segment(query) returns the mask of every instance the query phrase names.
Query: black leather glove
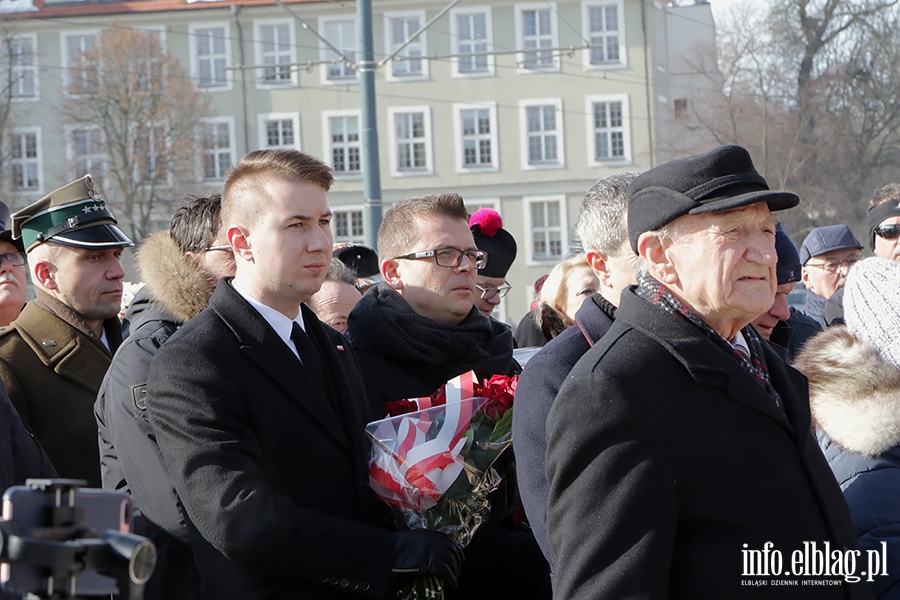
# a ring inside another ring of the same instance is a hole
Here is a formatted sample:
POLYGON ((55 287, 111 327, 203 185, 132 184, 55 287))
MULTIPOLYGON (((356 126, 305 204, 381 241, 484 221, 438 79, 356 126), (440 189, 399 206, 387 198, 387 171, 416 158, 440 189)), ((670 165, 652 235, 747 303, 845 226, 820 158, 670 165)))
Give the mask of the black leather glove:
POLYGON ((400 532, 394 534, 394 559, 392 572, 399 574, 432 574, 441 578, 446 584, 455 589, 464 557, 462 549, 445 534, 429 530, 420 529, 400 532))

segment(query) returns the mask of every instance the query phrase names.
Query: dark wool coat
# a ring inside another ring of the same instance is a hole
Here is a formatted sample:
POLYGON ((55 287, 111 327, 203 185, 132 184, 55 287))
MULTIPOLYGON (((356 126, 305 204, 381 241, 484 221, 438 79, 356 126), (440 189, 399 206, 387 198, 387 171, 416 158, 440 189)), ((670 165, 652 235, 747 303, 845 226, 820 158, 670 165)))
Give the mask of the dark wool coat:
POLYGON ((810 341, 798 359, 797 367, 809 377, 811 406, 819 431, 819 442, 848 502, 861 549, 867 552, 886 553, 887 563, 871 583, 879 600, 895 600, 900 598, 900 370, 880 357, 874 347, 859 340, 843 326, 835 326, 810 341))
MULTIPOLYGON (((513 436, 520 496, 535 538, 553 569, 546 524, 546 510, 549 488, 545 472, 545 456, 547 448, 546 431, 547 416, 559 390, 572 368, 590 347, 606 333, 612 323, 612 319, 598 304, 599 295, 585 301, 575 316, 575 324, 551 341, 529 360, 521 375, 516 389, 515 408, 513 415, 513 436)), ((612 307, 603 299, 608 311, 612 307)))
MULTIPOLYGON (((34 432, 61 477, 87 480, 89 487, 101 487, 97 441, 97 426, 93 413, 93 405, 112 356, 98 341, 89 337, 55 314, 34 302, 29 302, 16 320, 0 333, 0 378, 6 386, 13 403, 24 421, 34 432)), ((118 317, 105 320, 104 325, 113 351, 122 343, 118 317)))
POLYGON ((199 597, 199 583, 180 504, 160 453, 147 411, 146 391, 151 363, 158 350, 179 327, 207 306, 212 290, 206 276, 187 260, 166 230, 150 236, 143 242, 136 255, 138 267, 145 284, 135 297, 126 315, 130 333, 114 357, 101 386, 94 409, 99 431, 101 470, 104 488, 130 492, 136 509, 135 530, 153 540, 157 548, 158 565, 145 591, 146 600, 173 600, 199 597))
POLYGON ((771 378, 784 403, 783 413, 749 371, 690 322, 636 297, 633 287, 624 292, 614 323, 606 335, 579 361, 563 385, 549 415, 547 469, 550 485, 548 527, 555 564, 555 595, 566 600, 644 598, 703 600, 781 597, 818 600, 873 597, 868 583, 817 586, 777 587, 769 576, 766 589, 743 586, 745 567, 743 549, 762 550, 768 541, 784 556, 784 571, 790 566, 792 553, 808 542, 839 549, 858 549, 847 504, 810 431, 806 378, 780 361, 770 348, 763 349, 771 378))
POLYGON ((55 469, 34 436, 24 424, 12 404, 4 387, 0 383, 0 495, 10 486, 24 484, 27 478, 51 478, 57 476, 55 469))
POLYGON ((163 457, 186 512, 201 578, 203 598, 253 600, 273 597, 309 600, 327 600, 357 597, 383 598, 387 590, 393 557, 393 533, 382 526, 380 507, 367 486, 367 443, 364 437, 365 394, 353 352, 339 333, 322 325, 309 309, 301 307, 307 334, 318 339, 323 361, 331 369, 331 395, 338 409, 317 389, 314 380, 263 317, 230 286, 230 279, 220 281, 207 309, 183 326, 160 348, 151 367, 147 399, 152 424, 163 457))

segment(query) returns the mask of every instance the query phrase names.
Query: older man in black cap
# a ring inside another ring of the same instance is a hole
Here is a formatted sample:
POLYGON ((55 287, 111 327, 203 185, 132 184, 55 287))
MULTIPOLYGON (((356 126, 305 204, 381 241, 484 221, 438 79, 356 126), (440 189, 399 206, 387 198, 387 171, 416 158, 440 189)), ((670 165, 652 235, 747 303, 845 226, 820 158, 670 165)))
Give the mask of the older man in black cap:
POLYGON ((828 575, 809 557, 811 548, 855 558, 858 546, 845 501, 811 433, 806 378, 786 365, 748 324, 773 304, 776 287, 775 221, 771 212, 798 205, 796 194, 770 190, 743 147, 725 145, 706 154, 665 163, 635 178, 628 190, 629 241, 644 263, 636 285, 624 291, 611 329, 576 365, 560 391, 548 417, 548 531, 556 567, 554 595, 565 600, 640 598, 776 598, 775 584, 787 580, 792 599, 872 598, 866 581, 828 575), (810 588, 802 580, 828 583, 810 588), (753 584, 768 586, 763 595, 753 584))
POLYGON ((27 297, 27 281, 25 271, 26 257, 22 243, 20 239, 14 239, 10 228, 11 218, 9 208, 4 202, 0 201, 0 326, 5 327, 19 315, 25 305, 27 297))
POLYGON ((490 317, 495 309, 512 287, 506 280, 506 276, 516 256, 517 245, 512 235, 506 230, 502 228, 503 222, 499 212, 489 208, 483 208, 472 214, 469 220, 469 225, 477 248, 486 251, 490 257, 486 265, 478 270, 476 280, 475 306, 484 315, 490 317))
POLYGON ((803 313, 823 325, 827 324, 824 314, 827 301, 842 288, 850 268, 861 259, 862 246, 847 225, 840 224, 815 228, 808 234, 800 248, 800 260, 802 265, 802 279, 808 290, 803 313))
POLYGON ((61 476, 87 480, 90 486, 100 487, 100 476, 97 425, 93 415, 93 405, 112 356, 121 342, 121 328, 117 316, 120 309, 124 271, 119 261, 124 248, 133 244, 116 226, 116 222, 89 174, 56 190, 13 215, 13 238, 21 240, 27 253, 36 299, 28 304, 11 326, 0 333, 0 376, 24 422, 31 427, 61 476))

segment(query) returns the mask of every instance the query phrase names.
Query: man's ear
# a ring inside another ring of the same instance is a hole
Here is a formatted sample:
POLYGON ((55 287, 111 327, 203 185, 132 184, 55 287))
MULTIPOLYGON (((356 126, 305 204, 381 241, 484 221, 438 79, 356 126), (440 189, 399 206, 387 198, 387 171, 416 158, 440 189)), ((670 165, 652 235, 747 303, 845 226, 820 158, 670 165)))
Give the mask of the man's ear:
POLYGON ((380 268, 383 279, 390 287, 396 291, 400 290, 404 287, 398 271, 399 266, 398 261, 391 259, 386 259, 382 261, 380 268))
POLYGON ((602 287, 610 287, 609 283, 611 275, 607 267, 608 256, 603 252, 597 249, 586 249, 586 260, 598 278, 602 287))
POLYGON ((249 232, 244 226, 238 225, 230 225, 226 231, 226 236, 234 251, 235 259, 240 258, 248 262, 254 262, 252 245, 249 239, 249 232))
POLYGON ((643 232, 638 239, 638 254, 644 261, 651 276, 665 284, 675 284, 678 280, 678 276, 668 250, 672 244, 667 244, 659 234, 652 232, 643 232))
POLYGON ((43 288, 49 290, 54 290, 58 289, 58 285, 55 279, 55 266, 45 260, 39 260, 31 264, 31 272, 33 282, 43 288))

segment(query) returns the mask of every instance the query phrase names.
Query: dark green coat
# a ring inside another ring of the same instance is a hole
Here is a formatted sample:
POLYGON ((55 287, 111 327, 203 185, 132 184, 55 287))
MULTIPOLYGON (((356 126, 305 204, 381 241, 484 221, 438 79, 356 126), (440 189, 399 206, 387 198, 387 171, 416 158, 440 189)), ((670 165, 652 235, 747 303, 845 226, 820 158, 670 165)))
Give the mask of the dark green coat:
MULTIPOLYGON (((90 487, 101 487, 97 427, 93 412, 93 405, 105 373, 111 363, 111 355, 102 345, 39 304, 30 301, 16 320, 0 333, 0 376, 21 418, 33 431, 61 477, 87 480, 90 487)), ((114 350, 122 340, 117 318, 106 321, 107 335, 114 350)))

